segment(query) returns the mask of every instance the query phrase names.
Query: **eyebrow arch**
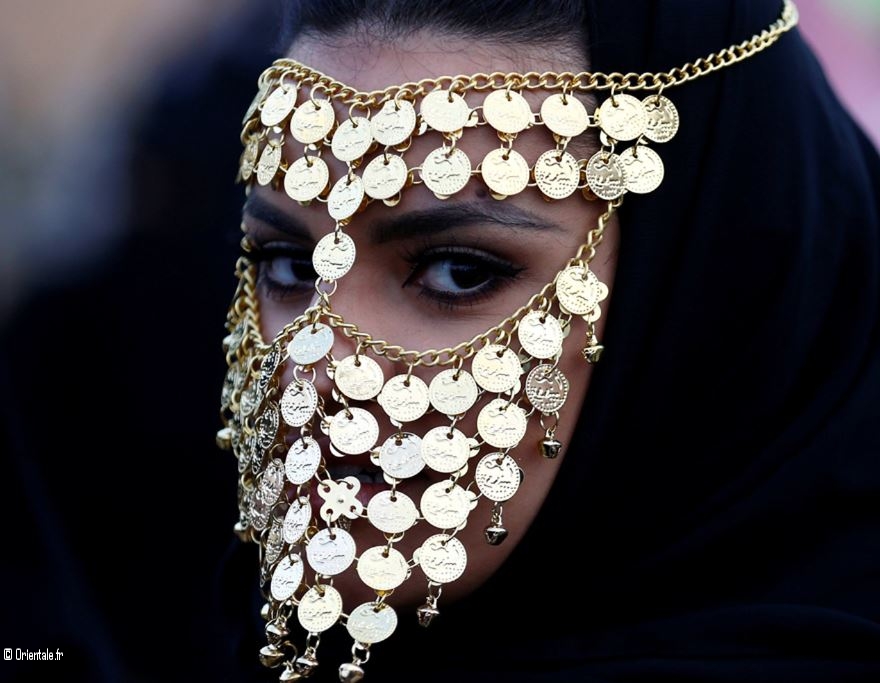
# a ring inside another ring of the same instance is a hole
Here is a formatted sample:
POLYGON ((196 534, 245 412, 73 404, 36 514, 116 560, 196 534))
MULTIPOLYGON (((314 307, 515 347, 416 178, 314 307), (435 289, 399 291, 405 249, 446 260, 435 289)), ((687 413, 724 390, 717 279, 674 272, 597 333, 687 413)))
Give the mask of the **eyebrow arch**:
POLYGON ((308 240, 311 236, 306 226, 296 218, 275 206, 257 193, 251 193, 246 199, 243 209, 244 214, 271 227, 295 237, 308 240))
POLYGON ((375 221, 370 229, 373 242, 378 244, 424 235, 432 235, 457 228, 478 225, 495 225, 515 230, 540 230, 562 231, 558 224, 540 218, 534 214, 513 204, 503 204, 499 202, 488 208, 482 202, 463 202, 454 204, 444 205, 429 209, 413 211, 375 221))

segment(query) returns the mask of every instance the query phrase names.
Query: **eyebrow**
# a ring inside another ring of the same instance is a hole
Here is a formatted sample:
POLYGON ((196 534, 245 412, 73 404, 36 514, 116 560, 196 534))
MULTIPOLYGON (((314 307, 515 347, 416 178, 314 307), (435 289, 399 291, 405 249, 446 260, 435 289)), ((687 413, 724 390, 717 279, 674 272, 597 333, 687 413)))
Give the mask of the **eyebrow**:
POLYGON ((498 225, 515 231, 526 230, 542 230, 561 231, 561 227, 513 204, 496 203, 489 208, 480 202, 464 202, 408 212, 376 221, 371 227, 373 241, 378 244, 412 237, 418 235, 432 235, 458 228, 479 225, 498 225))
POLYGON ((306 225, 293 216, 273 204, 256 193, 251 193, 246 199, 243 209, 244 214, 271 227, 295 237, 302 239, 310 239, 311 235, 306 225))
MULTIPOLYGON (((434 235, 459 228, 480 225, 491 225, 503 227, 515 231, 562 231, 562 227, 514 204, 493 201, 493 205, 487 206, 482 202, 471 201, 439 206, 388 216, 375 221, 368 228, 372 242, 378 244, 407 239, 417 236, 434 235)), ((245 201, 243 213, 252 218, 297 238, 310 239, 310 233, 306 225, 293 216, 269 202, 258 194, 252 192, 245 201)))

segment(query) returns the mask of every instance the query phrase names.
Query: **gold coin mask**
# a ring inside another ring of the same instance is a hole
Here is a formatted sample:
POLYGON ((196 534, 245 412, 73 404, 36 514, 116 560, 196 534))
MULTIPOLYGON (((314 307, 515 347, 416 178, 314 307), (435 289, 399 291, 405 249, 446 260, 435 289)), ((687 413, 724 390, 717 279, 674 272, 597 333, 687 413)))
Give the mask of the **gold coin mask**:
POLYGON ((221 394, 222 427, 217 443, 235 454, 239 473, 237 534, 259 545, 267 642, 259 654, 264 665, 281 668, 281 681, 305 678, 317 667, 321 633, 341 625, 353 639, 352 660, 339 666, 340 681, 360 681, 373 646, 391 637, 398 623, 393 592, 406 581, 422 581, 427 597, 415 616, 426 627, 437 614, 441 589, 467 571, 468 549, 457 536, 481 497, 491 504, 483 536, 493 546, 507 538, 502 512, 526 483, 514 453, 534 420, 544 432, 536 447, 544 458, 556 458, 562 447, 555 434, 570 384, 558 365, 574 317, 585 320, 584 361, 598 363, 603 349, 595 334, 607 288, 589 268, 610 219, 626 193, 647 194, 660 186, 666 170, 655 146, 669 141, 679 129, 679 114, 666 92, 673 87, 741 61, 770 46, 797 22, 796 8, 787 0, 777 21, 747 41, 669 71, 657 73, 497 73, 435 78, 363 93, 290 59, 279 59, 259 77, 257 93, 243 120, 240 181, 282 189, 294 202, 323 204, 336 227, 317 242, 312 257, 316 278, 314 303, 266 344, 260 335, 255 264, 245 255, 237 264, 238 287, 228 316, 224 348, 229 366, 221 394), (555 277, 511 315, 474 338, 444 349, 412 350, 372 336, 331 309, 332 298, 356 262, 357 246, 348 229, 371 201, 394 207, 411 185, 422 184, 439 198, 453 197, 470 182, 482 182, 496 200, 534 190, 550 202, 581 193, 586 199, 606 202, 593 228, 555 277), (357 476, 332 477, 327 467, 364 454, 381 470, 384 487, 363 504, 357 497, 362 483, 357 476), (471 129, 489 126, 500 143, 480 159, 472 159, 459 145, 471 129), (375 596, 359 605, 346 605, 332 581, 344 572, 353 573, 375 596), (399 484, 427 469, 440 476, 416 501, 399 490, 399 484), (546 149, 531 166, 516 148, 524 134, 545 136, 546 149), (349 529, 364 523, 379 531, 384 543, 359 548, 349 529), (585 159, 573 155, 571 140, 597 133, 602 147, 585 159), (397 550, 404 536, 421 526, 432 530, 410 557, 397 550), (430 412, 443 419, 442 425, 417 434, 413 425, 430 412), (427 154, 412 159, 411 142, 418 137, 437 142, 427 154), (577 96, 585 92, 606 95, 591 113, 577 96), (314 381, 322 373, 333 384, 332 396, 321 396, 314 381), (345 174, 333 179, 327 155, 345 164, 345 174), (419 366, 438 369, 428 382, 413 373, 419 366), (302 152, 290 162, 283 159, 285 144, 302 152), (476 433, 463 432, 467 416, 476 416, 476 433), (543 97, 537 108, 523 95, 529 91, 543 97), (389 373, 375 360, 385 358, 397 371, 389 373), (294 378, 283 386, 285 367, 294 378), (337 116, 341 104, 349 115, 337 116))

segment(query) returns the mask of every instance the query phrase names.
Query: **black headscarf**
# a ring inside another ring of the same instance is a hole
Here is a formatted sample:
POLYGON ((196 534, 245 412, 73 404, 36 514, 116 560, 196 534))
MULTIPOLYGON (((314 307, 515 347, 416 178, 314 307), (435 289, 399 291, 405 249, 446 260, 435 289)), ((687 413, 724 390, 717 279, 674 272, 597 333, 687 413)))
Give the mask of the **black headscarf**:
MULTIPOLYGON (((413 634, 406 658, 414 677, 455 675, 455 681, 726 682, 839 683, 880 679, 880 159, 836 98, 799 33, 793 31, 755 58, 669 91, 683 122, 677 139, 656 148, 665 161, 667 178, 652 195, 628 198, 620 214, 622 240, 605 336, 606 351, 596 371, 558 479, 526 538, 486 586, 459 605, 444 606, 431 634, 413 634)), ((779 0, 592 2, 590 59, 594 69, 638 72, 668 69, 750 37, 779 16, 779 0)), ((380 645, 370 667, 403 675, 402 661, 380 645)))

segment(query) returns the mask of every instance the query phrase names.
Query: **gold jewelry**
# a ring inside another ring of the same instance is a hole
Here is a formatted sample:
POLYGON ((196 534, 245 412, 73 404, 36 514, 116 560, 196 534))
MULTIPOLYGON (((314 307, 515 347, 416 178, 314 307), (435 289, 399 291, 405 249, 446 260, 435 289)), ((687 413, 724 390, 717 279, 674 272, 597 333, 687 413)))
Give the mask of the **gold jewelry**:
POLYGON ((491 546, 504 541, 503 510, 522 484, 522 471, 513 453, 535 417, 545 433, 537 449, 546 458, 556 458, 562 447, 555 434, 570 384, 557 365, 575 315, 586 321, 585 361, 598 362, 603 350, 595 332, 608 289, 589 268, 610 219, 627 192, 642 194, 657 189, 665 173, 661 157, 650 144, 668 142, 679 130, 679 113, 666 94, 668 90, 764 51, 797 23, 796 6, 785 0, 780 18, 751 39, 663 73, 503 73, 445 76, 364 93, 290 59, 278 59, 258 80, 259 91, 243 120, 240 180, 281 189, 295 202, 323 202, 336 227, 313 250, 317 301, 266 345, 260 335, 255 265, 245 256, 237 264, 238 287, 229 314, 224 348, 229 366, 221 394, 222 429, 217 433, 218 446, 233 450, 240 474, 238 535, 260 545, 268 645, 259 653, 264 665, 284 667, 280 680, 299 680, 316 668, 320 634, 342 620, 354 642, 352 662, 340 666, 341 681, 360 681, 372 645, 388 638, 397 626, 392 593, 419 567, 426 580, 426 602, 416 613, 425 626, 437 615, 442 586, 459 578, 467 566, 467 549, 456 536, 482 496, 493 504, 484 537, 491 546), (534 187, 550 202, 581 192, 587 199, 607 202, 594 228, 556 276, 519 309, 487 331, 451 347, 416 351, 375 338, 332 311, 330 303, 339 283, 356 262, 357 244, 345 231, 359 211, 375 200, 393 207, 410 185, 423 184, 441 199, 456 194, 473 178, 480 178, 497 200, 534 187), (389 487, 361 504, 359 476, 331 476, 325 449, 344 463, 346 456, 368 453, 389 487), (374 600, 345 610, 342 595, 333 586, 333 576, 352 571, 377 594, 374 600), (469 128, 493 128, 501 144, 475 163, 459 145, 469 128), (545 127, 549 147, 531 166, 515 147, 519 136, 545 127), (421 521, 436 528, 410 559, 393 547, 421 521), (397 486, 427 468, 448 478, 428 486, 416 502, 397 486), (359 550, 349 528, 364 518, 384 535, 385 544, 359 550), (585 160, 575 157, 570 142, 588 130, 596 130, 602 148, 585 160), (413 138, 434 135, 439 145, 415 166, 408 163, 413 138), (407 428, 432 410, 449 421, 420 435, 407 428), (336 331, 354 341, 355 353, 339 358, 333 356, 336 331), (577 95, 595 91, 609 95, 590 115, 577 95), (302 653, 294 646, 289 628, 294 616, 307 635, 302 653), (346 165, 346 173, 334 180, 322 155, 329 153, 346 165), (391 425, 386 438, 374 412, 361 406, 374 400, 391 425), (321 396, 314 383, 324 372, 335 386, 331 396, 321 396), (460 429, 462 418, 476 410, 477 433, 470 435, 460 429), (445 367, 427 382, 413 372, 415 367, 445 367), (523 92, 547 92, 536 113, 523 92), (388 378, 375 356, 403 365, 388 378), (291 163, 282 159, 284 145, 303 150, 291 163), (486 92, 481 105, 472 108, 465 95, 486 92), (338 123, 333 103, 348 105, 347 117, 338 123), (292 367, 294 380, 280 387, 283 367, 292 367), (314 431, 317 427, 330 441, 323 448, 314 431))

